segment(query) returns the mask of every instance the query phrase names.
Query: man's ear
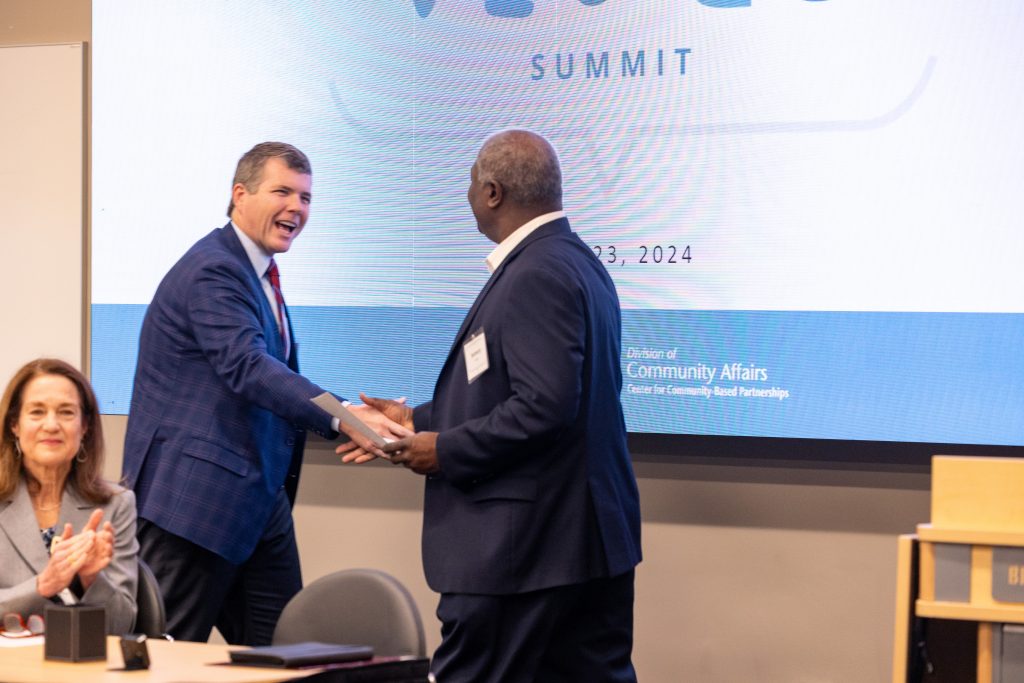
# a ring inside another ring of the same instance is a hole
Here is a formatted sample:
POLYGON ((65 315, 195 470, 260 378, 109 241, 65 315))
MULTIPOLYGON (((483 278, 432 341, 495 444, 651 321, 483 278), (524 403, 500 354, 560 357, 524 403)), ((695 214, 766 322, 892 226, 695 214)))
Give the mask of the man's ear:
POLYGON ((232 202, 236 208, 239 204, 243 197, 248 194, 245 187, 243 183, 236 183, 232 189, 232 202))
POLYGON ((502 203, 504 196, 504 191, 502 186, 498 183, 492 180, 485 183, 486 187, 487 206, 492 209, 498 208, 502 203))

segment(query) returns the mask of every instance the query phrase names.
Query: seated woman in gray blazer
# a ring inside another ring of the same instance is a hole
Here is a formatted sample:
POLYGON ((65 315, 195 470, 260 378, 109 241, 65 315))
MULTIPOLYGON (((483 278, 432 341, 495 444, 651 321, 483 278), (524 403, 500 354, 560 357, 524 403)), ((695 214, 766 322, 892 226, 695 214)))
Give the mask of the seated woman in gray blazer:
POLYGON ((26 620, 32 613, 41 615, 48 602, 101 605, 106 608, 108 634, 130 633, 136 613, 137 556, 135 494, 102 479, 103 439, 97 401, 88 381, 75 367, 56 359, 38 359, 23 366, 9 382, 0 404, 3 423, 0 438, 0 612, 21 614, 26 620))

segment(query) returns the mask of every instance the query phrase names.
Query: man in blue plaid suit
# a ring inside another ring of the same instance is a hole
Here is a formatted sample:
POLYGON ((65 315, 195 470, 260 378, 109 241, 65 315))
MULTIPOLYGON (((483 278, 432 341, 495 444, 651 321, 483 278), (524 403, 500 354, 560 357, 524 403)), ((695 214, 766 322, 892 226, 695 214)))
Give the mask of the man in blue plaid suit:
MULTIPOLYGON (((143 323, 124 452, 124 478, 138 498, 140 554, 157 576, 166 603, 169 633, 178 639, 206 641, 214 625, 230 644, 269 645, 281 609, 302 586, 291 511, 296 491, 306 430, 333 437, 339 425, 309 400, 324 391, 298 373, 297 347, 285 307, 273 256, 287 251, 306 223, 311 199, 311 168, 306 155, 285 143, 261 143, 242 156, 236 170, 228 214, 232 221, 199 240, 170 270, 157 289, 143 323)), ((364 405, 352 408, 381 433, 399 434, 403 429, 364 405)))

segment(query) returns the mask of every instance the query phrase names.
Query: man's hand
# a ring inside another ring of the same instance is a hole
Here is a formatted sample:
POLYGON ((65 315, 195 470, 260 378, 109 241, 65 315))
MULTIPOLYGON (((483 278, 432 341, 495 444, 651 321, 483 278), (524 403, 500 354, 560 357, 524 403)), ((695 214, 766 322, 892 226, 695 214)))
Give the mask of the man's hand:
MULTIPOLYGON (((413 435, 412 409, 404 404, 405 398, 394 400, 369 397, 360 392, 360 397, 366 405, 360 406, 351 406, 349 409, 380 434, 390 439, 399 439, 413 435), (386 433, 377 428, 371 419, 385 419, 390 430, 386 433), (380 416, 376 418, 365 417, 362 411, 370 411, 366 414, 380 416)), ((365 438, 357 439, 356 434, 345 432, 352 439, 336 447, 336 453, 343 456, 342 461, 346 463, 364 463, 379 457, 389 457, 365 438)))
POLYGON ((393 464, 402 465, 418 474, 425 475, 437 473, 441 470, 437 458, 436 445, 438 433, 425 431, 416 433, 401 440, 387 444, 383 447, 384 451, 390 454, 390 459, 393 464))
POLYGON ((363 402, 379 411, 393 421, 400 424, 407 429, 410 433, 402 436, 409 436, 413 430, 413 410, 405 402, 405 397, 394 400, 370 397, 363 393, 360 393, 360 398, 363 402))

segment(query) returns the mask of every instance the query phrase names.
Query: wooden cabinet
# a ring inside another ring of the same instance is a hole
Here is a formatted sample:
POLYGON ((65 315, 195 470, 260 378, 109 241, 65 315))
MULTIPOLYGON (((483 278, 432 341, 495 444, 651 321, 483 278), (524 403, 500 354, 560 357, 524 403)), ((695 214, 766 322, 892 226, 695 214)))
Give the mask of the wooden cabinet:
POLYGON ((894 682, 956 679, 920 670, 938 649, 955 649, 958 662, 974 660, 974 680, 983 683, 1008 683, 1024 676, 1024 627, 1016 626, 1024 623, 1024 459, 951 456, 935 456, 932 466, 931 523, 917 526, 917 534, 900 537, 898 547, 898 578, 893 675, 894 682), (928 645, 925 634, 927 620, 959 620, 959 633, 973 633, 972 642, 946 642, 928 645))

